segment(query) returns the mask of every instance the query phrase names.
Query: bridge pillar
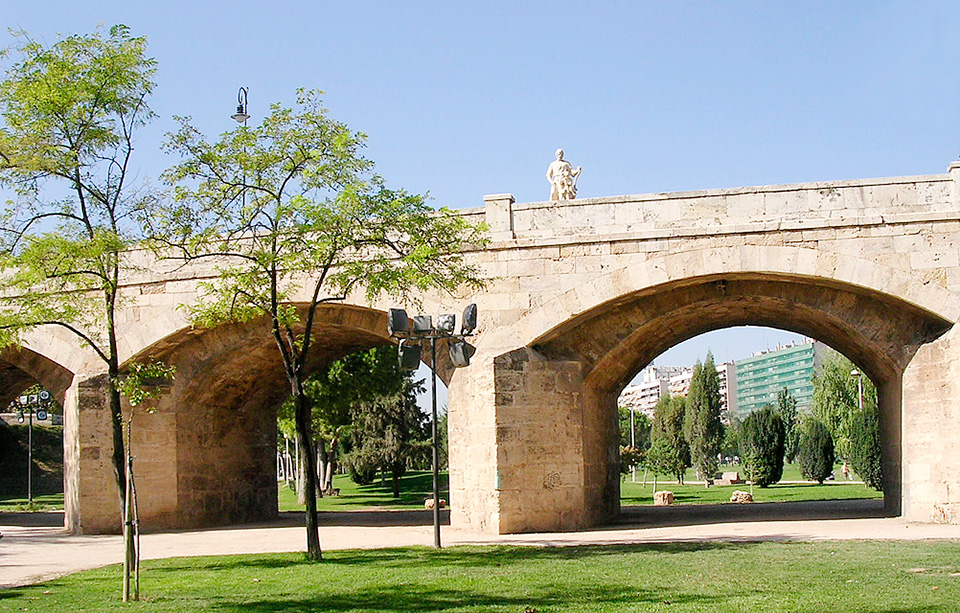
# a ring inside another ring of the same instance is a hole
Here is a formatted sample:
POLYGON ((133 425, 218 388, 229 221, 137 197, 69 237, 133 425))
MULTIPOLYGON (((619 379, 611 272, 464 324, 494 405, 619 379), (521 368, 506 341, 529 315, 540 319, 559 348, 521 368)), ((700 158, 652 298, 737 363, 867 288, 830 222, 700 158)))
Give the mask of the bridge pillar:
POLYGON ((512 194, 484 195, 485 209, 485 220, 489 228, 489 232, 492 240, 511 240, 515 238, 513 214, 513 205, 515 201, 512 194))
POLYGON ((106 375, 84 378, 78 374, 66 392, 64 402, 64 414, 65 526, 73 533, 119 533, 121 526, 121 515, 119 497, 112 461, 113 448, 106 375))
POLYGON ((520 348, 458 372, 451 385, 449 416, 452 518, 454 527, 497 533, 574 530, 596 525, 619 510, 618 490, 616 412, 604 403, 594 402, 583 390, 582 365, 576 361, 549 361, 530 349, 520 348), (611 496, 610 469, 614 474, 611 496))
POLYGON ((960 523, 960 330, 956 326, 942 337, 921 347, 906 369, 903 376, 902 473, 902 514, 908 520, 922 522, 960 523))

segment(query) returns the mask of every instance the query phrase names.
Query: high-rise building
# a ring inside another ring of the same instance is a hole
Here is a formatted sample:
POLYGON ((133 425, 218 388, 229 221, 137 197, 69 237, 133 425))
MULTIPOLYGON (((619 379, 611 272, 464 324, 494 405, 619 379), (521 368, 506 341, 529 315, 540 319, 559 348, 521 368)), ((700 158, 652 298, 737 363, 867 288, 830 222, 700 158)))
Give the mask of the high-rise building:
MULTIPOLYGON (((693 372, 692 367, 666 366, 652 366, 644 369, 642 383, 625 387, 618 400, 618 406, 647 414, 651 418, 658 400, 669 392, 670 397, 680 397, 688 394, 693 372)), ((736 389, 736 367, 733 361, 716 366, 720 381, 720 391, 723 410, 735 413, 737 404, 736 389)))
POLYGON ((797 400, 798 410, 811 410, 813 391, 812 379, 815 371, 822 361, 824 355, 831 351, 826 345, 817 341, 809 340, 803 343, 779 348, 777 350, 760 352, 751 357, 736 362, 736 380, 737 414, 740 419, 767 404, 776 406, 778 394, 785 388, 797 400))

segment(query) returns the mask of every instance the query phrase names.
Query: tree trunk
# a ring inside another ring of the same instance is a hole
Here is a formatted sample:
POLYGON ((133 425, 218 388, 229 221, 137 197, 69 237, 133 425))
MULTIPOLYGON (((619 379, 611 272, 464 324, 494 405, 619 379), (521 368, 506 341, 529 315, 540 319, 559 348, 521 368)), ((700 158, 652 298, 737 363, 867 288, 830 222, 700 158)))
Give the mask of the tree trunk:
MULTIPOLYGON (((399 479, 402 473, 401 469, 394 467, 391 472, 392 474, 392 489, 394 498, 400 498, 399 483, 399 479)), ((434 504, 439 504, 437 500, 434 504)))
MULTIPOLYGON (((125 447, 123 437, 123 422, 120 393, 113 384, 108 383, 108 406, 111 416, 113 443, 112 461, 115 479, 117 483, 121 513, 121 525, 123 525, 123 510, 126 497, 126 466, 125 447)), ((117 375, 112 371, 109 376, 114 379, 117 375)))
POLYGON ((317 492, 317 477, 316 456, 313 450, 311 431, 311 408, 308 400, 304 393, 301 381, 293 381, 295 409, 295 421, 297 434, 300 444, 300 454, 303 459, 303 470, 306 513, 305 518, 307 557, 312 560, 322 560, 322 555, 319 538, 316 491, 317 492))
POLYGON ((297 494, 297 501, 298 505, 306 506, 305 466, 303 456, 301 452, 302 447, 300 444, 300 439, 298 434, 297 439, 296 453, 297 455, 296 463, 297 462, 296 488, 297 494))
POLYGON ((324 492, 329 491, 330 487, 328 486, 326 478, 327 466, 329 459, 329 455, 326 448, 326 440, 323 436, 317 438, 319 465, 319 485, 318 492, 321 497, 323 496, 324 492))

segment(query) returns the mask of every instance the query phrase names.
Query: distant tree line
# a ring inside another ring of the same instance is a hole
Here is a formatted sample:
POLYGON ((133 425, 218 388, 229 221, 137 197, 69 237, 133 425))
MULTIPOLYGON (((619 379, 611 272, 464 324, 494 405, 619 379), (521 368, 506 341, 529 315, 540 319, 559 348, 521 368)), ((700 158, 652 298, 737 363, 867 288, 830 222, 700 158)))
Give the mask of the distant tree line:
POLYGON ((763 488, 781 481, 784 463, 798 462, 804 478, 821 483, 832 475, 835 462, 843 461, 870 486, 878 490, 882 488, 880 432, 876 388, 847 358, 837 354, 819 366, 813 378, 814 394, 811 414, 799 414, 796 400, 785 387, 778 395, 776 405, 765 405, 739 422, 734 415, 724 424, 721 419, 720 383, 712 354, 708 353, 705 361, 695 365, 688 394, 684 397, 662 396, 657 403, 649 430, 634 428, 643 435, 632 447, 628 442, 630 411, 621 409, 621 471, 625 473, 635 467, 682 482, 687 468, 696 467, 698 477, 710 485, 723 458, 739 458, 743 476, 763 488))

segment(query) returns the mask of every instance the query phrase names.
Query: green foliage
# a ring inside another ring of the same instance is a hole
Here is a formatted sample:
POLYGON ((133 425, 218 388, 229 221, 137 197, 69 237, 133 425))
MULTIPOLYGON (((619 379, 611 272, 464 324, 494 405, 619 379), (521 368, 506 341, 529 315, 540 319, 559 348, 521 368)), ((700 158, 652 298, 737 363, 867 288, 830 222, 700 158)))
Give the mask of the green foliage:
POLYGON ((777 399, 777 411, 784 425, 785 437, 785 461, 791 463, 793 462, 796 456, 798 447, 799 435, 798 426, 799 418, 797 406, 797 401, 788 391, 785 386, 778 394, 777 399))
MULTIPOLYGON (((63 426, 42 426, 35 423, 33 427, 33 486, 35 495, 63 492, 63 426)), ((25 424, 8 426, 0 420, 0 498, 17 497, 27 498, 27 479, 29 426, 25 424)))
POLYGON ((618 407, 618 418, 621 446, 633 446, 640 450, 644 450, 650 448, 651 423, 650 419, 646 414, 630 410, 624 407, 618 407), (634 442, 631 441, 631 419, 632 419, 634 442))
POLYGON ((162 395, 164 388, 170 384, 174 378, 176 368, 159 361, 153 361, 148 363, 134 362, 128 366, 126 374, 120 378, 117 387, 122 395, 126 396, 131 406, 138 406, 149 400, 158 398, 162 395))
POLYGON ((16 200, 8 203, 0 217, 0 346, 18 344, 23 334, 40 326, 55 326, 68 330, 104 362, 109 380, 109 409, 112 422, 114 472, 122 499, 125 485, 124 449, 120 411, 118 342, 114 315, 121 298, 120 273, 131 268, 126 251, 141 235, 141 224, 152 212, 153 194, 132 184, 130 172, 135 132, 154 117, 146 101, 154 87, 155 60, 146 56, 146 39, 131 36, 128 28, 117 25, 107 32, 64 37, 49 47, 21 32, 14 33, 16 42, 2 54, 12 60, 0 85, 0 184, 15 191, 16 200))
POLYGON ((429 424, 416 402, 417 394, 423 391, 423 386, 407 377, 402 379, 400 390, 393 394, 376 397, 373 401, 355 405, 352 415, 353 424, 350 430, 350 450, 343 458, 352 475, 364 475, 363 479, 354 479, 358 483, 369 483, 368 474, 383 469, 391 474, 395 496, 399 497, 399 478, 416 463, 424 464, 431 452, 429 424))
POLYGON ((686 398, 686 409, 684 423, 684 435, 689 444, 691 459, 701 478, 707 481, 712 480, 717 471, 723 435, 723 427, 720 419, 722 404, 720 392, 720 381, 712 355, 709 351, 704 363, 697 362, 694 368, 689 391, 686 398))
POLYGON ((828 429, 824 424, 814 417, 809 417, 802 422, 798 432, 799 436, 797 457, 800 464, 801 473, 805 479, 816 481, 821 484, 830 475, 833 470, 835 458, 833 438, 828 429))
POLYGON ((866 484, 875 489, 882 491, 882 465, 880 435, 879 410, 874 406, 865 406, 864 410, 853 413, 850 418, 851 445, 849 459, 850 464, 855 472, 863 479, 866 484))
MULTIPOLYGON (((201 286, 201 299, 186 309, 195 325, 210 326, 266 318, 294 396, 294 421, 301 452, 305 491, 313 492, 316 476, 310 403, 303 388, 314 344, 323 344, 314 327, 319 308, 362 290, 369 302, 385 294, 398 301, 416 302, 416 296, 427 290, 451 291, 482 286, 479 269, 464 260, 465 249, 486 242, 484 227, 446 209, 433 210, 422 196, 386 188, 384 180, 372 173, 372 163, 359 155, 366 136, 328 117, 319 91, 299 90, 295 109, 273 104, 260 126, 241 126, 209 143, 187 118, 180 118, 180 130, 168 136, 166 150, 183 158, 163 175, 175 189, 172 207, 154 219, 151 234, 160 253, 189 261, 210 258, 216 266, 216 278, 201 286)), ((308 557, 320 559, 315 498, 308 495, 306 517, 308 557)))
POLYGON ((683 425, 686 406, 685 399, 681 397, 675 398, 663 395, 656 406, 651 431, 651 446, 647 454, 647 465, 654 473, 673 476, 681 483, 684 471, 691 466, 689 446, 683 435, 683 425))
MULTIPOLYGON (((822 363, 815 372, 813 379, 813 415, 825 424, 833 436, 838 457, 850 461, 853 448, 855 435, 852 431, 852 416, 859 411, 859 397, 857 377, 850 375, 855 370, 862 372, 852 362, 842 355, 837 354, 822 363)), ((877 391, 872 382, 865 376, 861 375, 863 387, 863 408, 877 407, 877 391)))
POLYGON ((767 405, 747 416, 741 424, 740 432, 742 459, 748 479, 762 488, 781 481, 784 463, 784 424, 774 408, 767 405))
MULTIPOLYGON (((370 301, 384 293, 401 301, 422 290, 480 286, 477 269, 465 263, 461 252, 467 245, 484 243, 483 228, 448 210, 434 211, 421 196, 387 188, 381 178, 370 174, 373 164, 359 155, 366 137, 329 118, 318 91, 300 91, 296 110, 275 104, 260 126, 240 127, 210 144, 182 117, 180 131, 170 135, 166 149, 185 158, 165 173, 166 180, 175 185, 176 206, 157 225, 154 233, 163 246, 174 249, 184 258, 216 257, 220 262, 218 278, 204 287, 205 299, 189 310, 194 321, 201 325, 247 320, 264 314, 278 318, 280 326, 301 324, 302 314, 285 304, 305 288, 317 303, 340 300, 360 286, 370 301)), ((309 343, 309 338, 284 339, 292 352, 309 343)))

